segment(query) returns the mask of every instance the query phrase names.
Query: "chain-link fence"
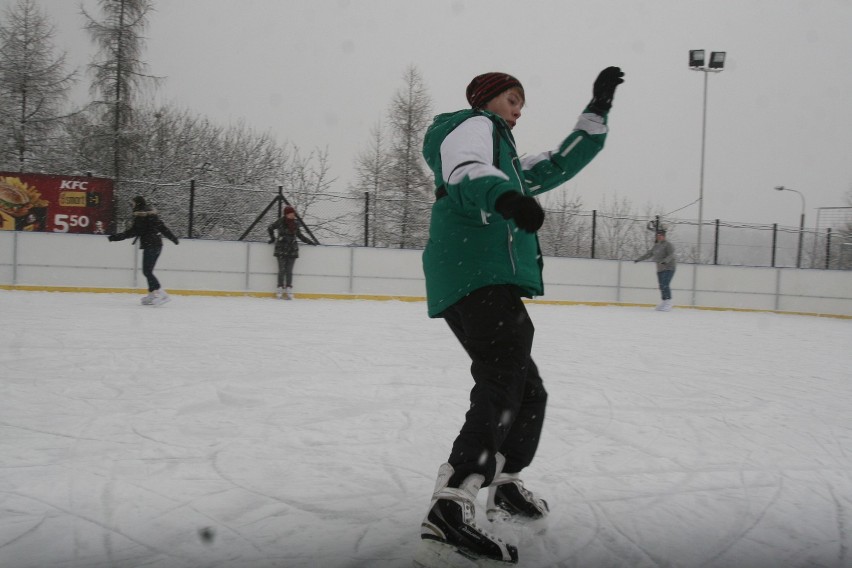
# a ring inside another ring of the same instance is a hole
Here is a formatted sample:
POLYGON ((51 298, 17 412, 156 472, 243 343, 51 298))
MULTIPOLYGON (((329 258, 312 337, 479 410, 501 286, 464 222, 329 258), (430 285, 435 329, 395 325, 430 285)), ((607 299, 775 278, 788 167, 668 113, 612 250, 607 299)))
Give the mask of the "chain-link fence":
MULTIPOLYGON (((599 211, 559 210, 546 209, 546 222, 539 233, 543 253, 548 256, 632 260, 648 250, 654 243, 653 229, 658 223, 666 228, 668 240, 676 245, 679 262, 728 265, 852 270, 852 233, 846 220, 837 227, 821 227, 819 231, 778 225, 736 223, 714 220, 702 222, 699 247, 698 221, 685 219, 614 215, 599 211)), ((283 204, 294 205, 305 229, 321 244, 421 248, 427 244, 421 230, 416 238, 402 237, 398 219, 399 199, 387 200, 363 193, 303 195, 289 192, 283 187, 267 188, 223 187, 196 180, 167 184, 144 181, 123 181, 120 185, 116 216, 119 229, 129 221, 131 196, 142 195, 159 210, 164 221, 178 236, 203 239, 260 241, 267 239, 267 226, 277 219, 283 204)), ((411 199, 418 216, 427 215, 431 200, 411 199)), ((415 219, 418 228, 429 220, 415 219)))

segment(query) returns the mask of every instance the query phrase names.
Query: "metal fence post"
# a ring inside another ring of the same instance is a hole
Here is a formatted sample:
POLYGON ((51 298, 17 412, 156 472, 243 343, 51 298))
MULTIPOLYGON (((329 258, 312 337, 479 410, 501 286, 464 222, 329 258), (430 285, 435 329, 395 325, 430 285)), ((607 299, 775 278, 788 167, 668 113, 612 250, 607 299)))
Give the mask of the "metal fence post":
POLYGON ((772 235, 771 258, 771 267, 775 268, 776 264, 776 255, 777 235, 778 223, 773 223, 772 235))
POLYGON ((714 265, 718 265, 719 238, 720 230, 720 220, 716 218, 715 223, 715 227, 714 250, 714 265))
POLYGON ((829 269, 830 263, 830 247, 831 241, 832 229, 827 227, 826 246, 826 250, 825 269, 829 269))
POLYGON ((365 191, 364 194, 365 198, 364 219, 364 246, 367 247, 369 246, 369 215, 370 209, 369 192, 365 191))
POLYGON ((591 246, 591 251, 590 258, 593 259, 595 258, 596 231, 597 217, 597 210, 592 210, 592 223, 591 246))
POLYGON ((189 212, 188 227, 188 232, 187 237, 191 239, 193 236, 193 223, 194 213, 195 191, 195 186, 196 180, 191 178, 190 183, 189 212))

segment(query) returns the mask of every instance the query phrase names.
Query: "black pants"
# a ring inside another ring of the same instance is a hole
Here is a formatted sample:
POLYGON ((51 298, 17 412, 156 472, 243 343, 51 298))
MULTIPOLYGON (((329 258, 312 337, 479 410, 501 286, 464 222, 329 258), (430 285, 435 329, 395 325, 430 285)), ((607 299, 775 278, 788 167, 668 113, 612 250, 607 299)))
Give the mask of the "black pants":
POLYGON ((472 360, 471 371, 475 384, 470 393, 470 407, 466 414, 464 425, 455 441, 448 462, 456 470, 448 485, 456 488, 470 474, 478 473, 486 477, 483 486, 490 484, 495 474, 495 453, 499 451, 507 458, 503 472, 517 473, 530 464, 537 450, 544 419, 547 395, 537 368, 531 357, 534 328, 516 286, 500 285, 477 289, 441 314, 472 360))
POLYGON ((277 283, 278 287, 288 287, 292 287, 293 274, 293 270, 296 259, 296 257, 278 257, 278 276, 277 283))
POLYGON ((161 253, 163 247, 150 247, 143 249, 142 268, 143 275, 146 277, 148 284, 148 290, 151 292, 160 288, 160 283, 154 275, 153 271, 155 267, 157 260, 161 253))

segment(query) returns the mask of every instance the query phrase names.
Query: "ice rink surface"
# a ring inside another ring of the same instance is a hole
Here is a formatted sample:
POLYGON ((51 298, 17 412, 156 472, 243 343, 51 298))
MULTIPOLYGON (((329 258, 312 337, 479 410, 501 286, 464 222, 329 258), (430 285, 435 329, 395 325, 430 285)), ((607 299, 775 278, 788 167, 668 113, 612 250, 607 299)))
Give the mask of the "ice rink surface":
MULTIPOLYGON (((4 568, 192 567, 391 568, 410 566, 439 464, 445 461, 468 405, 469 361, 443 321, 427 319, 424 303, 178 296, 162 307, 143 307, 137 295, 0 291, 0 565, 4 568), (199 537, 207 526, 213 539, 199 537)), ((525 484, 549 501, 552 511, 546 533, 511 532, 520 546, 520 567, 608 568, 852 567, 852 321, 791 315, 677 309, 667 314, 645 308, 529 305, 536 328, 534 355, 551 397, 537 460, 524 473, 525 484)))

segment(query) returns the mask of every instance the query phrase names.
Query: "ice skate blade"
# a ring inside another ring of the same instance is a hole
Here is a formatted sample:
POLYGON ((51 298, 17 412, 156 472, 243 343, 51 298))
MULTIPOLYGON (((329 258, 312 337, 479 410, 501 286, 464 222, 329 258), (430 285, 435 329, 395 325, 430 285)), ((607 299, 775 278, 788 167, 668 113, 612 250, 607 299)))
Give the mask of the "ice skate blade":
POLYGON ((413 560, 413 567, 418 568, 510 568, 518 565, 513 563, 478 557, 461 552, 454 546, 441 542, 429 539, 421 539, 416 553, 413 560))
POLYGON ((156 299, 150 304, 153 306, 160 306, 172 300, 171 299, 171 298, 167 296, 167 297, 160 299, 156 299))

